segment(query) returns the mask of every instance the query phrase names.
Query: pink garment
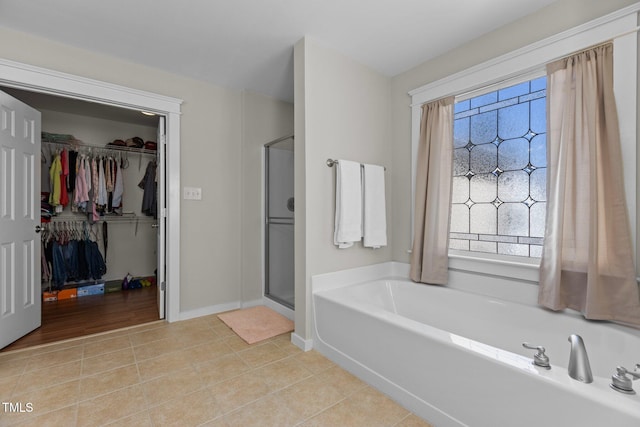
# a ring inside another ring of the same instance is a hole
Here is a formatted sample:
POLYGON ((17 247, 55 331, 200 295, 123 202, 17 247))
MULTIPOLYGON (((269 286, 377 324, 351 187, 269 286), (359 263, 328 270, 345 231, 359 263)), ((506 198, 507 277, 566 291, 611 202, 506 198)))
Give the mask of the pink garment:
POLYGON ((74 201, 75 204, 78 205, 89 200, 87 184, 86 178, 85 163, 84 158, 78 162, 78 170, 76 176, 75 194, 74 201))
POLYGON ((95 158, 91 160, 91 174, 92 178, 93 198, 92 202, 96 203, 98 199, 98 189, 99 185, 98 184, 99 180, 98 173, 98 167, 95 158))

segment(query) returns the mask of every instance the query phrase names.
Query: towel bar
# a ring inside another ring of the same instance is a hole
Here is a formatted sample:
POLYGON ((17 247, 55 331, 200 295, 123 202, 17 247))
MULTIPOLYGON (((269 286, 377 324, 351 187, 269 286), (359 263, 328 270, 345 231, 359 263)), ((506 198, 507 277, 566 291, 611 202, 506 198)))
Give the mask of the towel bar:
MULTIPOLYGON (((333 167, 334 165, 340 163, 338 162, 340 161, 329 158, 326 161, 326 165, 329 167, 333 167)), ((383 167, 385 171, 386 171, 386 167, 383 167)), ((360 166, 363 167, 365 166, 361 164, 360 166)))

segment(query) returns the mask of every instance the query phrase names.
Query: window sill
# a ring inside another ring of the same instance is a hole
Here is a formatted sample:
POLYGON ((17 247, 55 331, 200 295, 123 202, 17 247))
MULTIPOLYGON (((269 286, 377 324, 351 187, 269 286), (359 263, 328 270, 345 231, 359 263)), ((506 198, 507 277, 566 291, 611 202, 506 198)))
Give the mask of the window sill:
POLYGON ((538 283, 539 279, 539 266, 540 260, 536 258, 528 258, 502 255, 467 252, 451 250, 449 252, 449 269, 485 275, 498 276, 504 278, 529 281, 538 283))

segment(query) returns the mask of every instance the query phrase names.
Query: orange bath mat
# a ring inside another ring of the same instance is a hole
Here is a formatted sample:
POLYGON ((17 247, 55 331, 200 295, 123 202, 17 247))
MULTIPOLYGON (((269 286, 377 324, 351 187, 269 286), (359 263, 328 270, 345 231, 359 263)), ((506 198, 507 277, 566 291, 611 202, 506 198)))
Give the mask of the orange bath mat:
POLYGON ((228 326, 239 336, 249 344, 252 344, 294 330, 294 323, 285 317, 264 306, 251 307, 251 308, 237 310, 217 315, 218 318, 228 326))

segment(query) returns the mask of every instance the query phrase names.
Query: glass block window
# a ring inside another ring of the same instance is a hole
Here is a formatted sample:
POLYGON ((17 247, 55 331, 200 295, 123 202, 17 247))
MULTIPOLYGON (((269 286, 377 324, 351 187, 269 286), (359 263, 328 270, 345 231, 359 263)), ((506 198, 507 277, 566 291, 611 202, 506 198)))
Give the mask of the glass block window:
POLYGON ((532 257, 541 257, 545 223, 546 191, 546 76, 455 103, 454 113, 454 161, 450 243, 450 249, 532 257))

